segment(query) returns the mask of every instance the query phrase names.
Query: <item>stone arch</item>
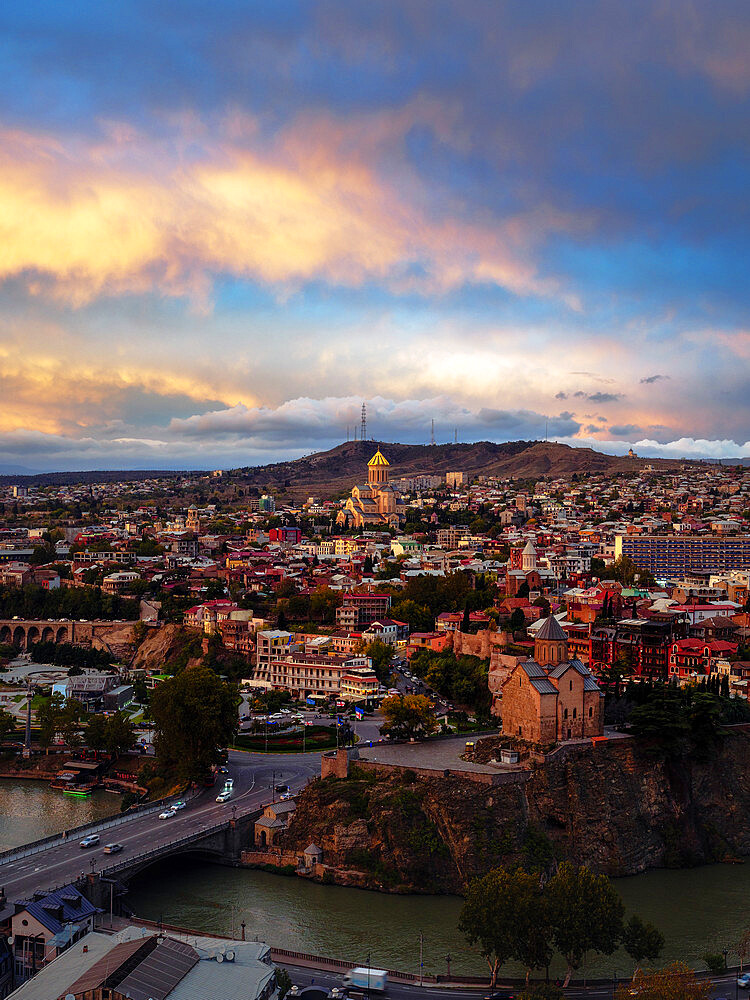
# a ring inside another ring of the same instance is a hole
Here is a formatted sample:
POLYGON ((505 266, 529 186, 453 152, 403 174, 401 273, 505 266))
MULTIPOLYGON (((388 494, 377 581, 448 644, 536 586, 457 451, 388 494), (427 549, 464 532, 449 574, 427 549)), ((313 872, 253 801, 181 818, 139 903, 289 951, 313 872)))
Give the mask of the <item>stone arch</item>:
POLYGON ((10 627, 6 624, 0 628, 0 643, 6 644, 11 644, 12 640, 12 632, 10 627))
POLYGON ((28 627, 26 635, 26 641, 27 649, 33 643, 39 642, 40 638, 40 629, 35 625, 31 625, 33 626, 28 627))
POLYGON ((54 640, 58 643, 62 643, 67 642, 68 638, 68 631, 66 626, 62 626, 57 629, 56 639, 54 640))
POLYGON ((55 636, 54 629, 50 626, 45 626, 42 631, 41 638, 42 642, 55 642, 55 636))
POLYGON ((26 642, 25 629, 19 625, 13 629, 13 636, 12 641, 13 645, 25 650, 26 642))

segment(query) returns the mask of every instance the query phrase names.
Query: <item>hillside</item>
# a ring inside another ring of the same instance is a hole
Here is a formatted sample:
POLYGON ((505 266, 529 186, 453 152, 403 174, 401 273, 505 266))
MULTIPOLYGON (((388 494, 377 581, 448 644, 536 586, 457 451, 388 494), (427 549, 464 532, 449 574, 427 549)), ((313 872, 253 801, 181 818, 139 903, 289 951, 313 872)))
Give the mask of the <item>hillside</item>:
POLYGON ((459 776, 417 777, 413 771, 396 769, 379 774, 355 766, 349 779, 328 778, 310 783, 297 798, 298 807, 281 843, 284 850, 298 855, 312 842, 322 847, 324 863, 336 870, 336 881, 387 891, 461 892, 468 879, 500 864, 528 864, 545 868, 555 859, 588 865, 595 871, 618 877, 661 867, 688 867, 750 855, 750 833, 745 819, 750 805, 750 779, 746 766, 750 736, 738 727, 725 739, 710 760, 657 758, 632 740, 613 741, 590 752, 583 749, 524 774, 519 781, 490 786, 459 776))
POLYGON ((522 478, 553 477, 585 473, 632 473, 650 465, 661 468, 678 468, 682 463, 671 460, 633 459, 602 454, 589 448, 576 448, 552 442, 530 441, 495 443, 486 441, 466 444, 414 445, 372 441, 345 442, 330 450, 287 462, 238 470, 248 484, 260 489, 285 489, 295 497, 311 494, 329 496, 349 489, 364 478, 366 463, 379 446, 391 463, 391 477, 409 477, 422 474, 442 475, 450 471, 462 471, 473 475, 522 478))

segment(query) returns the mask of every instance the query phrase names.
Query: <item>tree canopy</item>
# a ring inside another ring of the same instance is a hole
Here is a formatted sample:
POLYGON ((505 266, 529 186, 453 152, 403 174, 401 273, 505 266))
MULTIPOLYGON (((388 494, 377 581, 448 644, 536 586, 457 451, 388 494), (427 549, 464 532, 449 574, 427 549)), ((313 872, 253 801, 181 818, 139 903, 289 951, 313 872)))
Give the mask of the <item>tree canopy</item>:
POLYGON ((189 666, 175 676, 157 686, 151 697, 151 712, 156 728, 155 748, 160 766, 186 780, 205 781, 213 765, 220 762, 223 749, 230 743, 238 727, 238 701, 236 689, 219 678, 214 671, 203 665, 189 666))
POLYGON ((437 728, 437 722, 428 698, 422 695, 393 695, 384 699, 381 705, 381 711, 386 720, 380 731, 384 735, 397 739, 409 739, 427 736, 435 732, 437 728))
POLYGON ((498 970, 506 961, 515 960, 527 969, 527 982, 530 971, 548 965, 551 955, 551 930, 547 903, 540 887, 538 874, 496 867, 485 875, 473 879, 468 887, 459 920, 459 928, 471 944, 479 944, 480 951, 488 963, 491 974, 491 986, 495 986, 498 970))
POLYGON ((569 982, 573 970, 578 969, 588 951, 596 951, 608 955, 615 951, 622 937, 624 907, 615 889, 605 875, 596 875, 585 867, 577 868, 569 862, 563 862, 546 886, 555 945, 565 959, 568 967, 565 985, 569 982))

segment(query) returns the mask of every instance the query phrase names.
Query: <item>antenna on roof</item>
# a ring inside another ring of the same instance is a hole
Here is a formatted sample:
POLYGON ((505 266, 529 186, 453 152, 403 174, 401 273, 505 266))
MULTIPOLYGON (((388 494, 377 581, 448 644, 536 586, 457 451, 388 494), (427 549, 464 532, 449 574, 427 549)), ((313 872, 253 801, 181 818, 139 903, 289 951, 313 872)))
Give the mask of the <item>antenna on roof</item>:
POLYGON ((433 446, 436 444, 434 432, 434 417, 431 422, 431 445, 433 446))
POLYGON ((361 411, 361 440, 365 442, 367 435, 367 424, 366 403, 363 401, 361 411))

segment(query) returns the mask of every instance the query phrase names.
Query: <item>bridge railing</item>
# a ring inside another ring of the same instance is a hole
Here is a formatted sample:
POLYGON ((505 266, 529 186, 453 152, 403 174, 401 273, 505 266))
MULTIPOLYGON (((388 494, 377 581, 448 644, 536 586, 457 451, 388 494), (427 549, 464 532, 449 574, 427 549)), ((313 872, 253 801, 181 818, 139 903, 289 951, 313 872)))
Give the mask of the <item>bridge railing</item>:
MULTIPOLYGON (((176 796, 169 796, 141 806, 137 806, 120 815, 108 819, 93 821, 60 833, 51 835, 19 848, 12 848, 0 853, 0 866, 11 860, 17 860, 36 854, 53 846, 57 846, 68 842, 83 834, 88 834, 115 828, 129 821, 135 816, 145 816, 162 810, 167 803, 176 796)), ((186 799, 194 797, 199 792, 193 791, 185 795, 186 799)))
MULTIPOLYGON (((121 862, 101 869, 99 874, 115 875, 119 872, 123 872, 144 862, 170 852, 177 848, 206 839, 219 832, 227 829, 232 821, 230 817, 218 823, 164 843, 153 849, 121 862)), ((256 809, 247 814, 243 818, 258 810, 256 809)))

